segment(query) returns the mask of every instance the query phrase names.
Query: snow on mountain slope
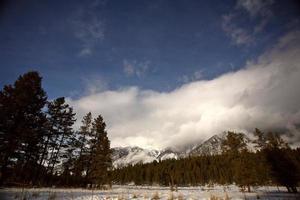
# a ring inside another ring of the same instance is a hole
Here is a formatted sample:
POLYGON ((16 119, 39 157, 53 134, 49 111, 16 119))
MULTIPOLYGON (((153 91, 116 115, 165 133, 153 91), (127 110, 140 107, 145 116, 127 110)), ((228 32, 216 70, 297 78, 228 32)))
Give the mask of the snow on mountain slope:
MULTIPOLYGON (((222 132, 221 134, 215 135, 210 138, 199 145, 194 147, 189 153, 191 155, 212 155, 221 154, 222 152, 222 142, 226 139, 228 132, 222 132)), ((252 140, 244 134, 243 135, 244 142, 246 143, 248 151, 255 151, 254 145, 252 140)))
POLYGON ((175 159, 178 159, 179 157, 179 153, 171 150, 169 149, 167 149, 163 151, 159 154, 158 159, 159 160, 175 159))
POLYGON ((173 159, 177 159, 179 155, 175 152, 170 150, 165 150, 161 152, 157 150, 151 150, 145 149, 138 147, 115 147, 117 148, 113 148, 113 156, 112 154, 113 166, 116 168, 118 168, 131 164, 133 165, 141 162, 142 163, 149 163, 154 161, 154 160, 158 161, 160 160, 173 159))
POLYGON ((151 150, 143 149, 139 147, 116 147, 118 148, 113 148, 113 153, 112 158, 114 167, 118 168, 121 167, 131 164, 143 163, 147 163, 152 162, 156 159, 159 154, 159 151, 155 150, 151 150))
MULTIPOLYGON (((213 136, 199 145, 196 145, 192 148, 185 151, 179 152, 172 150, 169 148, 161 151, 155 150, 144 149, 139 147, 119 147, 113 148, 113 156, 112 154, 113 165, 116 169, 131 164, 133 165, 139 163, 148 163, 152 162, 156 160, 157 161, 169 159, 177 159, 181 157, 186 157, 190 155, 192 156, 207 155, 214 155, 222 153, 222 142, 226 139, 228 132, 224 132, 213 136)), ((249 151, 254 151, 256 150, 254 146, 253 141, 244 134, 243 137, 249 151)))

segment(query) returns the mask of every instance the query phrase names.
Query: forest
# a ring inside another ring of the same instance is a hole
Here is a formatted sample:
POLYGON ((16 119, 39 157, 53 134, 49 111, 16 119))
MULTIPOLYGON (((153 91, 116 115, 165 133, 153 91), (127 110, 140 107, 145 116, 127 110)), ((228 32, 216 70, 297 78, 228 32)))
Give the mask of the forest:
POLYGON ((1 170, 0 177, 0 184, 8 186, 50 186, 54 185, 69 186, 84 186, 89 185, 95 187, 109 183, 109 172, 112 166, 111 155, 110 142, 107 136, 106 125, 101 115, 93 119, 91 113, 87 113, 82 120, 82 124, 78 131, 74 131, 73 126, 76 120, 74 111, 66 102, 63 96, 48 102, 46 93, 42 87, 42 79, 38 72, 28 72, 17 79, 13 85, 5 85, 0 94, 0 163, 1 170))
POLYGON ((141 185, 154 185, 158 184, 162 185, 169 186, 171 190, 176 190, 176 186, 191 186, 208 185, 212 186, 216 184, 224 185, 235 184, 239 186, 245 191, 251 192, 251 186, 272 185, 285 186, 289 192, 297 192, 296 186, 299 186, 300 178, 300 148, 292 149, 282 140, 278 134, 270 132, 265 134, 256 128, 255 133, 257 137, 256 144, 260 150, 256 152, 249 152, 243 139, 241 133, 228 132, 227 137, 222 144, 222 154, 214 155, 190 156, 186 158, 167 160, 145 164, 140 163, 136 165, 114 170, 112 173, 113 179, 116 183, 121 184, 135 183, 141 185))
POLYGON ((114 169, 112 165, 112 152, 104 118, 100 115, 93 118, 91 111, 81 119, 81 125, 78 130, 74 130, 75 113, 63 96, 49 101, 47 95, 42 86, 42 78, 38 72, 32 71, 18 77, 14 84, 4 86, 0 93, 0 184, 4 186, 16 186, 20 187, 45 186, 81 187, 96 188, 109 188, 113 184, 158 185, 170 186, 170 190, 176 190, 176 186, 191 186, 220 184, 224 185, 235 184, 250 192, 251 186, 262 185, 283 185, 291 192, 296 192, 300 182, 300 148, 293 149, 275 132, 265 132, 255 129, 254 133, 256 137, 255 144, 259 150, 255 152, 248 151, 241 133, 229 132, 222 144, 222 155, 202 155, 185 157, 176 160, 172 159, 143 164, 130 165, 122 168, 114 169))

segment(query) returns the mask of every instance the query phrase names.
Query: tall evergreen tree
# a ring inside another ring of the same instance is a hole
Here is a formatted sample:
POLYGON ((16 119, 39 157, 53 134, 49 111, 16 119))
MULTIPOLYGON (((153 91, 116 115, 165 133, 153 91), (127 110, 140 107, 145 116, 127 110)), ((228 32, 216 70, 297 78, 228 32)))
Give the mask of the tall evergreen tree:
POLYGON ((257 128, 256 127, 254 134, 255 137, 257 137, 254 141, 256 147, 260 149, 261 149, 265 148, 266 144, 266 137, 264 133, 257 128))
POLYGON ((246 151, 244 151, 238 155, 232 164, 233 165, 234 173, 234 179, 235 183, 242 187, 242 188, 247 187, 248 192, 252 191, 251 190, 251 186, 255 186, 259 181, 257 179, 256 173, 260 173, 257 171, 256 162, 257 161, 254 156, 254 155, 246 151))
POLYGON ((222 151, 225 153, 229 153, 236 154, 246 149, 246 144, 244 140, 243 134, 241 133, 237 133, 228 131, 226 138, 222 143, 222 151))
POLYGON ((82 124, 79 131, 77 133, 77 141, 76 146, 78 149, 78 157, 75 164, 75 175, 78 177, 82 176, 83 171, 86 170, 87 166, 88 144, 91 134, 92 124, 92 116, 91 112, 89 112, 83 117, 82 122, 82 124))
POLYGON ((109 174, 112 167, 111 151, 110 146, 110 142, 107 136, 107 133, 105 129, 106 125, 101 115, 100 115, 95 119, 94 120, 92 130, 92 137, 90 145, 91 150, 90 155, 90 167, 88 173, 87 171, 87 175, 90 181, 94 184, 101 186, 105 184, 110 184, 110 178, 109 174))
POLYGON ((19 172, 24 175, 23 180, 30 181, 33 170, 32 169, 39 158, 40 154, 40 148, 44 132, 44 126, 46 119, 42 110, 45 105, 47 98, 46 94, 42 87, 41 83, 42 79, 38 73, 39 72, 34 72, 29 72, 19 77, 17 81, 12 85, 4 86, 3 90, 0 93, 0 137, 1 143, 0 147, 1 157, 1 182, 5 179, 4 175, 7 175, 7 167, 11 165, 12 161, 16 161, 13 164, 17 164, 19 172))
POLYGON ((256 142, 262 147, 262 152, 264 156, 265 161, 268 163, 269 167, 270 174, 274 182, 278 184, 286 186, 287 190, 290 192, 297 192, 297 184, 299 177, 297 171, 297 165, 290 156, 289 151, 290 150, 289 146, 280 136, 280 135, 272 132, 268 132, 267 135, 260 131, 255 131, 260 133, 256 134, 257 138, 256 142))
POLYGON ((76 157, 77 139, 75 134, 73 134, 65 140, 65 148, 64 146, 63 151, 61 154, 62 170, 62 174, 60 175, 61 179, 62 180, 60 180, 62 184, 67 186, 72 185, 77 185, 78 180, 82 179, 80 178, 82 177, 75 178, 77 177, 75 173, 76 172, 75 168, 76 164, 76 157))
POLYGON ((50 144, 51 150, 50 157, 47 164, 48 165, 48 169, 50 174, 53 174, 56 165, 60 162, 60 158, 66 153, 63 151, 67 149, 69 140, 73 133, 72 126, 74 124, 75 120, 75 113, 73 113, 73 109, 67 104, 66 103, 64 97, 61 97, 56 99, 48 104, 48 113, 47 111, 49 123, 51 124, 50 130, 53 137, 52 136, 51 146, 50 144))

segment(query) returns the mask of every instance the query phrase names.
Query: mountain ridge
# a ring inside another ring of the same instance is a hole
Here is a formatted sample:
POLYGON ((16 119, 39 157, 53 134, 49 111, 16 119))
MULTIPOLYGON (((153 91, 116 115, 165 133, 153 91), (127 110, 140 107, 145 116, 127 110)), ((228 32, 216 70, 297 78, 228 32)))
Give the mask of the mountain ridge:
MULTIPOLYGON (((133 165, 139 163, 149 163, 155 161, 160 161, 168 159, 176 159, 183 158, 188 156, 211 155, 221 154, 222 152, 221 145, 222 147, 222 142, 226 139, 228 132, 222 132, 222 133, 214 135, 208 139, 190 148, 186 149, 182 151, 175 151, 170 148, 162 149, 164 150, 146 149, 136 146, 118 147, 112 148, 113 152, 112 158, 114 167, 117 168, 123 167, 129 165, 133 165)), ((243 139, 246 144, 246 148, 250 151, 256 151, 253 141, 245 134, 243 134, 243 139)))

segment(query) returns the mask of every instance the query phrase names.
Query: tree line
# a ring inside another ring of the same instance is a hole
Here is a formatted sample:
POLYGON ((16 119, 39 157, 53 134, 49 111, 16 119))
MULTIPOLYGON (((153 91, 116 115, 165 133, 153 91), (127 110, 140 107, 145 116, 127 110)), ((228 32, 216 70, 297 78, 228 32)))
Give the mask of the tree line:
POLYGON ((251 186, 266 185, 285 185, 289 192, 296 192, 300 182, 300 149, 291 149, 282 139, 279 135, 271 132, 265 134, 256 128, 255 133, 257 138, 255 141, 256 146, 259 150, 255 152, 250 152, 247 148, 246 142, 243 138, 243 133, 228 132, 226 139, 222 143, 222 154, 218 155, 213 155, 191 156, 177 160, 173 159, 144 164, 141 163, 114 170, 112 173, 112 180, 118 184, 126 184, 133 183, 139 185, 158 185, 170 186, 172 191, 178 186, 191 186, 220 184, 224 185, 231 184, 235 184, 239 186, 244 190, 251 191, 251 186))
POLYGON ((66 186, 101 186, 111 183, 109 174, 112 166, 111 155, 110 142, 107 136, 106 125, 101 115, 93 119, 92 115, 89 111, 82 119, 82 124, 78 131, 74 131, 72 127, 76 121, 74 112, 63 96, 53 100, 47 100, 47 96, 42 87, 42 78, 39 73, 33 71, 20 76, 13 85, 5 85, 0 93, 0 185, 28 186, 32 185, 45 186, 57 185, 66 186))

